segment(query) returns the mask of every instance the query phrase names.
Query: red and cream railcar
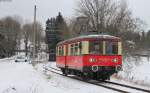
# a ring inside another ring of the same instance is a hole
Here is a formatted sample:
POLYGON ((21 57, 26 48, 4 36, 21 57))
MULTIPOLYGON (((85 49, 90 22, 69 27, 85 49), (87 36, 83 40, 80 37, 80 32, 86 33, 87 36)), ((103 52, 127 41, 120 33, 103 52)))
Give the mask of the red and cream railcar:
POLYGON ((74 38, 58 43, 56 49, 57 53, 56 58, 56 63, 57 67, 61 68, 62 71, 64 75, 71 74, 78 75, 83 77, 84 78, 100 79, 104 80, 109 79, 112 74, 117 73, 120 69, 121 71, 122 61, 122 54, 121 56, 122 49, 122 45, 121 40, 120 38, 108 35, 88 35, 86 36, 82 36, 74 38))

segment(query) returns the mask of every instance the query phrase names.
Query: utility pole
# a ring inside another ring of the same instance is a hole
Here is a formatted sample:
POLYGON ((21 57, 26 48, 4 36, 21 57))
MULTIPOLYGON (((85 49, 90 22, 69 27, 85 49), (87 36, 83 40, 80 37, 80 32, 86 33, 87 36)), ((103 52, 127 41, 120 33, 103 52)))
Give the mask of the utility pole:
POLYGON ((34 29, 33 38, 33 44, 34 42, 33 47, 33 63, 31 64, 35 64, 36 54, 36 29, 37 31, 36 26, 36 9, 37 11, 36 6, 35 4, 34 9, 34 22, 33 27, 34 25, 33 29, 34 27, 33 31, 34 29))

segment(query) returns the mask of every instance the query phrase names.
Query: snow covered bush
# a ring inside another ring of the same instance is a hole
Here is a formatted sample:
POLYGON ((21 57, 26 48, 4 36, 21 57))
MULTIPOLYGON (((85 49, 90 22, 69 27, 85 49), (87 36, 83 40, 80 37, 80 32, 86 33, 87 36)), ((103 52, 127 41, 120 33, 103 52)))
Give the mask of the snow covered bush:
POLYGON ((120 71, 117 76, 119 76, 117 77, 125 80, 130 81, 131 81, 138 84, 143 85, 145 85, 150 86, 150 71, 149 73, 150 69, 150 62, 148 57, 141 57, 137 56, 133 57, 134 56, 127 56, 129 57, 124 57, 123 62, 123 71, 120 71))

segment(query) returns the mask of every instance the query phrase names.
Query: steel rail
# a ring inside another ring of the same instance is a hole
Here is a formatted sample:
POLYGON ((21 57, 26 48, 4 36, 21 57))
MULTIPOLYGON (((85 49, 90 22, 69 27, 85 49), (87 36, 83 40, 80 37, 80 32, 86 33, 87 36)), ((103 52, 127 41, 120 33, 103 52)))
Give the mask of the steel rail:
MULTIPOLYGON (((146 92, 150 93, 150 90, 145 89, 132 86, 124 84, 116 83, 117 82, 105 81, 99 81, 101 82, 96 82, 98 83, 102 82, 116 85, 128 88, 133 89, 144 92, 146 92)), ((61 70, 51 67, 50 68, 58 71, 62 71, 61 70)), ((90 81, 89 83, 91 83, 90 81)), ((95 82, 95 84, 96 84, 96 83, 95 82)), ((105 86, 104 85, 104 87, 105 87, 105 86)))
MULTIPOLYGON (((120 92, 123 93, 130 93, 130 92, 119 89, 110 87, 105 85, 100 84, 92 82, 82 80, 78 78, 67 76, 64 75, 54 71, 50 70, 46 68, 43 68, 46 70, 59 75, 67 77, 73 79, 87 83, 91 84, 102 87, 113 90, 114 91, 120 92)), ((48 67, 54 69, 55 70, 57 69, 50 67, 48 67)), ((57 70, 58 72, 58 69, 57 70)))
POLYGON ((150 93, 150 90, 145 89, 132 86, 123 84, 118 83, 109 81, 104 81, 102 82, 107 83, 117 85, 129 88, 134 89, 141 91, 150 93))

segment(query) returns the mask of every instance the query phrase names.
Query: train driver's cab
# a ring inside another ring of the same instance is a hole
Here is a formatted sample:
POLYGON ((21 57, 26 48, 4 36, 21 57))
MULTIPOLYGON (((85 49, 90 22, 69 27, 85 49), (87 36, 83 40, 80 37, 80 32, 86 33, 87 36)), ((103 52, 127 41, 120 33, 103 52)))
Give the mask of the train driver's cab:
POLYGON ((122 50, 121 46, 122 48, 121 42, 115 41, 101 41, 97 40, 99 41, 82 41, 82 45, 83 49, 82 47, 83 51, 82 49, 82 54, 88 54, 103 55, 121 55, 122 51, 122 50))

